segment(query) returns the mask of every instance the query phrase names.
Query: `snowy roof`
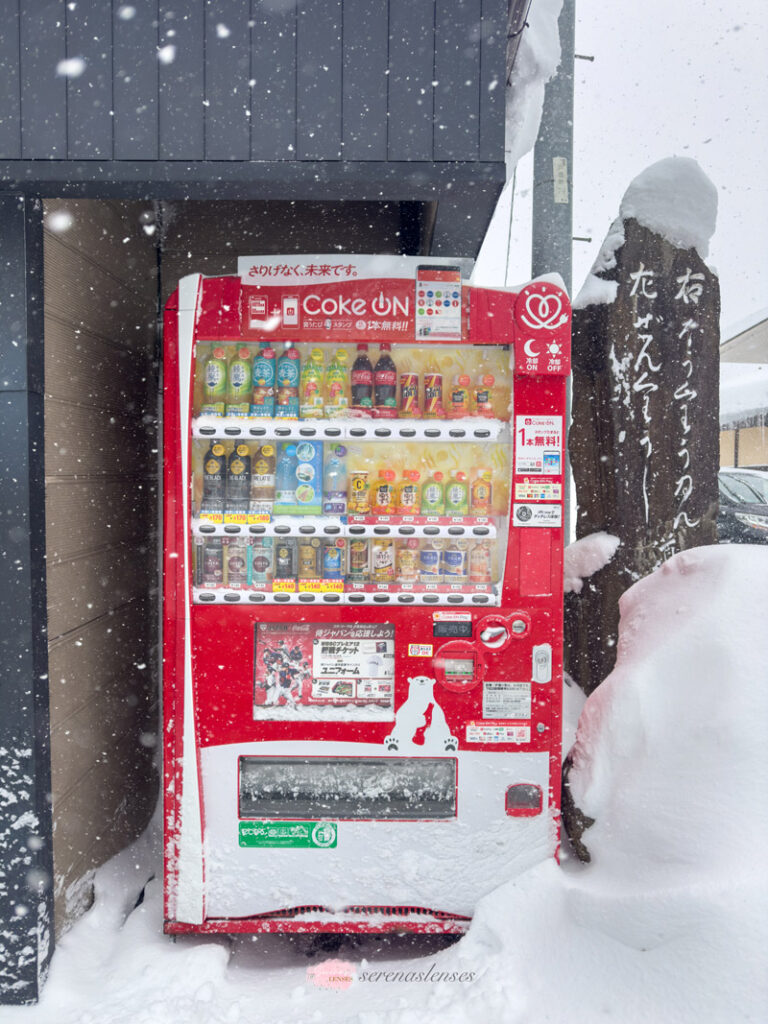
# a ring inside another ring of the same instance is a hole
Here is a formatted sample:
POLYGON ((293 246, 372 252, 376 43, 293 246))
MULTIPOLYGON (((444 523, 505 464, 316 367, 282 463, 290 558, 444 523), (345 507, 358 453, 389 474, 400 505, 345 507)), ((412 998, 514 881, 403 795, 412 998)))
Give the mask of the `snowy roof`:
POLYGON ((768 363, 768 307, 753 313, 723 332, 725 340, 721 344, 721 356, 730 362, 749 363, 768 363))
POLYGON ((740 363, 720 362, 720 427, 734 426, 756 416, 768 414, 768 364, 740 363))

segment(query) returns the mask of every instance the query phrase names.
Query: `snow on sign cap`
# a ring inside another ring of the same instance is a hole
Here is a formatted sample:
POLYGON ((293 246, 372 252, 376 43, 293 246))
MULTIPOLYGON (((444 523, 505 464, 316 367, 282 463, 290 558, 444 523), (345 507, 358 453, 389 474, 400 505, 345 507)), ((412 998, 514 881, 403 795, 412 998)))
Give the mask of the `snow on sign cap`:
POLYGON ((687 157, 670 157, 651 165, 631 182, 623 198, 620 209, 620 219, 634 218, 642 225, 660 234, 675 246, 696 249, 703 260, 709 252, 709 241, 715 231, 718 205, 717 189, 695 160, 687 157))

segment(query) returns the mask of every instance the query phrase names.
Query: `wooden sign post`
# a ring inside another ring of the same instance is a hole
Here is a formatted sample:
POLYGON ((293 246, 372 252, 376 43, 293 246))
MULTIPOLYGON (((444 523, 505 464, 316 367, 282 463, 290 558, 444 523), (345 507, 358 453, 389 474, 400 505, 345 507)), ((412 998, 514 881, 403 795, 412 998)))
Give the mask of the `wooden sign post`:
POLYGON ((601 529, 619 537, 621 545, 609 565, 587 580, 580 595, 568 595, 566 603, 566 647, 569 673, 590 693, 610 672, 615 662, 620 596, 626 589, 682 549, 716 542, 719 451, 719 281, 694 248, 680 248, 631 217, 620 221, 624 239, 593 280, 608 293, 615 289, 614 301, 592 303, 573 311, 573 415, 569 446, 578 506, 576 532, 579 539, 601 529))

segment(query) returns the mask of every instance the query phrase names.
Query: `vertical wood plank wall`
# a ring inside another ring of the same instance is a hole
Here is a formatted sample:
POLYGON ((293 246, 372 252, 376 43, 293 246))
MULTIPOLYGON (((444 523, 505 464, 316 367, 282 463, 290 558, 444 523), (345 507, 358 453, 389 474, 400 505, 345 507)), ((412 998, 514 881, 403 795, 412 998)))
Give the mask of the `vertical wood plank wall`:
POLYGON ((45 205, 45 453, 48 613, 56 928, 59 934, 89 902, 91 870, 129 843, 147 824, 159 792, 154 763, 157 710, 157 485, 156 368, 157 261, 155 240, 145 234, 139 219, 150 204, 109 201, 48 201, 45 205))
POLYGON ((1 0, 0 75, 4 107, 0 112, 0 160, 27 159, 125 160, 245 160, 504 161, 505 56, 507 29, 507 0, 298 0, 294 3, 265 4, 257 0, 190 0, 182 5, 163 0, 135 0, 130 4, 100 0, 1 0))

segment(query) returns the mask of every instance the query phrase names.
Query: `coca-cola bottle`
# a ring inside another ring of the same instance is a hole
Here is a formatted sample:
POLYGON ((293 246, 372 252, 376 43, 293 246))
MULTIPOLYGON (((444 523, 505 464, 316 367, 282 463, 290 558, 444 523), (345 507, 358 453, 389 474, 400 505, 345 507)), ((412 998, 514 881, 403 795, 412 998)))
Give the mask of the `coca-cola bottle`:
POLYGON ((396 365, 390 354, 391 346, 387 343, 382 343, 380 347, 380 354, 373 372, 374 400, 374 415, 378 417, 391 418, 397 416, 397 372, 396 365))
POLYGON ((351 373, 351 407, 360 415, 371 415, 373 404, 373 369, 368 354, 368 345, 360 342, 357 346, 358 354, 353 365, 351 373))

